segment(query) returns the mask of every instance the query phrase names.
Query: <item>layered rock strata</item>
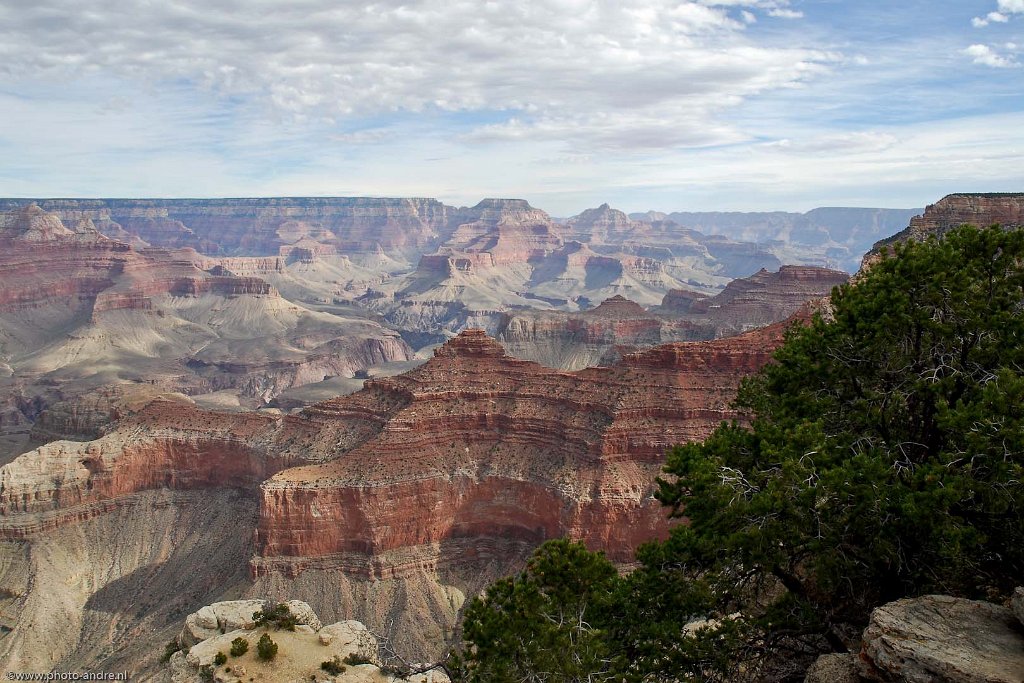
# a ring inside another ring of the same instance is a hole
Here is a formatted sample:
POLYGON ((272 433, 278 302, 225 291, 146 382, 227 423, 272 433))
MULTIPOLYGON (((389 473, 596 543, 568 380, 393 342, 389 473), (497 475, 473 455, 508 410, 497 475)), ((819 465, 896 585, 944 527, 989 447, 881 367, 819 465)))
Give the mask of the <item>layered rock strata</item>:
MULTIPOLYGON (((286 301, 268 281, 250 274, 240 275, 190 250, 134 246, 102 235, 90 220, 81 220, 69 229, 58 216, 32 204, 13 211, 0 212, 0 362, 0 387, 22 405, 38 405, 34 411, 18 411, 29 423, 45 408, 70 413, 58 404, 131 384, 193 394, 224 392, 226 401, 237 406, 262 404, 289 388, 338 376, 349 377, 376 365, 412 360, 414 351, 393 331, 363 312, 317 311, 286 301)), ((82 430, 59 431, 59 418, 36 435, 77 436, 82 430)), ((8 419, 0 427, 6 435, 22 428, 8 419)))
POLYGON ((922 241, 933 235, 939 237, 950 229, 966 224, 982 227, 998 224, 1007 227, 1024 227, 1024 193, 958 193, 949 195, 934 204, 927 206, 923 213, 912 218, 907 228, 891 237, 877 242, 864 257, 862 267, 874 262, 882 250, 900 242, 911 240, 922 241))
MULTIPOLYGON (((729 406, 738 376, 754 371, 766 362, 782 334, 781 326, 742 338, 709 343, 667 345, 625 357, 617 366, 570 373, 554 372, 534 363, 508 358, 500 345, 479 331, 466 331, 437 351, 433 360, 408 374, 368 382, 365 391, 306 409, 301 418, 336 425, 348 419, 373 436, 350 447, 342 440, 326 463, 284 470, 261 485, 261 516, 257 535, 260 554, 252 566, 257 574, 270 571, 300 572, 309 562, 338 564, 351 573, 380 578, 460 560, 484 539, 520 539, 534 545, 547 538, 566 536, 581 539, 618 561, 628 560, 637 544, 663 534, 667 528, 663 509, 650 496, 653 479, 669 445, 704 437, 722 420, 735 416, 729 406)), ((322 428, 319 443, 330 443, 322 428)))
MULTIPOLYGON (((390 248, 422 247, 432 242, 445 230, 452 207, 427 199, 347 198, 192 199, 62 199, 36 200, 42 208, 66 220, 91 219, 103 233, 135 238, 153 246, 178 248, 191 247, 206 254, 277 255, 280 248, 306 238, 312 242, 326 244, 343 251, 371 251, 380 245, 390 248)), ((18 200, 5 200, 2 208, 18 208, 18 200)))
POLYGON ((506 315, 496 329, 496 336, 511 355, 539 362, 550 367, 572 370, 590 366, 613 364, 625 354, 666 342, 710 340, 737 334, 784 320, 829 295, 833 287, 846 282, 849 277, 844 272, 809 266, 784 266, 774 273, 762 270, 750 277, 735 280, 713 297, 689 290, 671 290, 664 298, 661 306, 648 310, 621 296, 612 297, 593 309, 578 313, 529 311, 506 315))
MULTIPOLYGON (((159 398, 119 419, 114 429, 90 443, 59 441, 34 449, 0 470, 0 541, 37 553, 25 572, 42 576, 54 538, 86 534, 116 518, 128 530, 153 496, 174 498, 200 492, 211 499, 233 490, 259 510, 241 538, 254 544, 248 567, 233 567, 250 575, 242 594, 289 594, 304 598, 333 618, 355 615, 396 637, 407 652, 435 655, 455 622, 464 595, 473 595, 494 578, 515 571, 532 549, 546 538, 570 536, 625 562, 638 544, 665 534, 669 526, 664 511, 650 494, 667 447, 705 436, 722 420, 736 416, 730 407, 738 379, 765 364, 784 331, 781 325, 738 338, 711 342, 670 344, 625 357, 613 367, 562 373, 507 356, 499 344, 478 331, 466 332, 439 349, 428 363, 404 375, 367 380, 362 391, 312 406, 294 415, 212 412, 199 409, 183 397, 159 398)), ((41 599, 36 590, 0 568, 0 581, 29 620, 36 613, 25 606, 41 599)), ((20 662, 32 658, 29 639, 10 640, 20 662)), ((55 656, 76 659, 79 646, 69 635, 55 656)), ((67 618, 81 621, 83 617, 84 596, 67 618)), ((28 622, 16 620, 12 627, 20 634, 28 622)), ((173 580, 188 585, 187 574, 173 580)))

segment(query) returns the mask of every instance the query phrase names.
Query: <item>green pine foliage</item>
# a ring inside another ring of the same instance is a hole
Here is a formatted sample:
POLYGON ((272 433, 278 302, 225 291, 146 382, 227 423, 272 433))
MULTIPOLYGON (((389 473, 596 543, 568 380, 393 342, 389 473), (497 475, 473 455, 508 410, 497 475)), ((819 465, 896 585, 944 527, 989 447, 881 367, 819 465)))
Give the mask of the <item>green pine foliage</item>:
POLYGON ((257 642, 257 654, 259 658, 264 661, 268 661, 273 660, 276 656, 278 651, 278 647, 277 643, 273 641, 267 633, 264 633, 257 642))
POLYGON ((253 618, 256 626, 272 626, 276 629, 285 629, 290 631, 294 631, 297 624, 297 619, 291 612, 288 606, 282 602, 274 606, 265 608, 253 613, 253 618))
POLYGON ((670 451, 658 495, 674 515, 686 518, 665 542, 646 545, 638 554, 639 569, 619 579, 604 560, 564 542, 544 545, 521 576, 496 583, 467 609, 464 632, 467 681, 802 680, 803 669, 820 653, 855 647, 872 608, 898 598, 935 592, 994 600, 1007 595, 1024 571, 1024 232, 964 227, 927 242, 901 245, 851 284, 833 292, 831 315, 790 330, 773 363, 741 385, 737 404, 750 418, 744 423, 723 424, 705 442, 679 446, 670 451), (698 618, 712 618, 703 628, 683 627, 698 618))
POLYGON ((244 655, 249 650, 249 643, 244 637, 236 637, 231 642, 230 652, 231 656, 236 657, 244 655))
POLYGON ((483 597, 475 598, 466 610, 462 638, 466 645, 463 665, 465 681, 497 683, 528 681, 566 682, 612 680, 613 654, 604 636, 611 600, 618 577, 614 566, 602 555, 589 552, 582 544, 557 539, 543 544, 529 560, 526 570, 516 577, 501 580, 491 585, 483 597))

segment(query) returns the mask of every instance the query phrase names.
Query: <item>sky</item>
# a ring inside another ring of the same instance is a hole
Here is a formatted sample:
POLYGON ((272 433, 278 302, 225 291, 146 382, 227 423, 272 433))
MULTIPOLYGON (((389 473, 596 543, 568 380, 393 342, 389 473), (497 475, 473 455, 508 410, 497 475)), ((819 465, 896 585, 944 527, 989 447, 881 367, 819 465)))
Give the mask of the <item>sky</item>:
POLYGON ((568 216, 605 202, 626 211, 805 210, 819 206, 919 207, 960 191, 1024 191, 1024 0, 515 0, 382 0, 364 3, 323 0, 0 0, 0 197, 424 196, 469 206, 486 197, 522 197, 556 216, 568 216))

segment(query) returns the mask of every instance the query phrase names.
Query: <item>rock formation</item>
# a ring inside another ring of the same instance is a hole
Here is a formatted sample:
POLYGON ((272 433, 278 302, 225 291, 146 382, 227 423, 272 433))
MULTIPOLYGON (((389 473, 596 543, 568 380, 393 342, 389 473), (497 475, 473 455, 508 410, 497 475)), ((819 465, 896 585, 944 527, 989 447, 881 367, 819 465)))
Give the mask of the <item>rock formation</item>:
POLYGON ((678 310, 685 307, 688 320, 711 322, 716 330, 716 336, 728 336, 783 320, 800 310, 807 302, 828 297, 834 287, 844 284, 850 278, 845 272, 809 266, 783 266, 773 273, 762 269, 750 277, 734 279, 716 296, 696 299, 681 293, 670 293, 663 302, 662 310, 678 310))
MULTIPOLYGON (((752 339, 664 347, 625 357, 618 366, 570 374, 553 372, 533 363, 508 358, 501 346, 478 331, 466 331, 437 351, 434 359, 408 374, 372 381, 363 392, 308 409, 303 415, 322 424, 350 415, 367 426, 384 424, 376 435, 324 463, 285 470, 261 485, 260 558, 253 561, 256 574, 272 571, 295 573, 317 557, 367 577, 388 577, 440 563, 459 564, 484 543, 516 538, 534 546, 547 538, 566 536, 581 539, 618 561, 627 561, 638 544, 665 531, 664 511, 650 497, 650 487, 668 445, 702 437, 731 413, 734 377, 751 372, 768 360, 768 352, 751 348, 752 339), (408 507, 429 512, 429 517, 410 525, 408 507)), ((761 334, 764 342, 780 332, 773 330, 761 334)))
POLYGON ((948 195, 933 205, 926 206, 923 214, 913 217, 907 228, 889 238, 877 242, 864 257, 862 267, 874 262, 883 248, 912 239, 919 241, 926 239, 931 235, 940 236, 950 229, 966 224, 982 227, 998 224, 1005 227, 1024 226, 1024 193, 960 193, 948 195))
POLYGON ((806 683, 864 683, 871 681, 886 683, 1024 683, 1024 623, 1010 608, 985 602, 938 595, 898 600, 874 609, 864 634, 860 653, 827 655, 820 658, 807 672, 806 683))
POLYGON ((659 307, 648 310, 620 296, 610 298, 595 308, 579 313, 524 311, 506 315, 496 329, 496 336, 512 356, 539 362, 550 367, 573 370, 589 366, 613 364, 623 355, 666 342, 709 340, 737 334, 787 319, 809 304, 829 295, 832 288, 847 281, 848 277, 844 272, 808 266, 784 266, 773 274, 763 270, 750 277, 735 280, 713 297, 689 290, 670 290, 659 307))
MULTIPOLYGON (((362 313, 320 312, 286 301, 269 283, 258 277, 236 275, 221 265, 213 265, 190 249, 137 248, 98 233, 89 220, 78 221, 72 231, 56 216, 33 204, 0 214, 0 359, 7 371, 0 378, 0 386, 14 398, 4 429, 19 430, 14 409, 30 424, 45 408, 98 391, 109 392, 126 383, 194 394, 224 392, 222 399, 237 406, 262 404, 290 387, 336 376, 351 376, 372 366, 411 359, 413 353, 398 334, 362 313)), ((49 425, 50 434, 72 436, 77 432, 56 433, 57 420, 49 425)))
MULTIPOLYGON (((665 512, 651 496, 653 481, 669 445, 706 436, 721 420, 736 416, 730 406, 739 377, 761 368, 781 339, 783 324, 734 339, 665 345, 624 357, 616 366, 567 373, 508 357, 498 343, 478 331, 466 332, 439 349, 428 363, 404 375, 368 380, 362 391, 312 406, 296 414, 204 412, 183 397, 161 397, 120 418, 112 430, 90 443, 61 441, 41 446, 0 469, 0 543, 17 548, 20 564, 0 568, 0 587, 10 592, 9 628, 19 635, 0 642, 0 655, 26 666, 44 655, 49 664, 98 661, 82 654, 75 625, 89 622, 94 592, 129 575, 151 576, 137 560, 112 566, 89 554, 68 567, 52 557, 67 554, 80 543, 115 524, 169 554, 192 543, 154 541, 170 531, 158 525, 138 528, 141 512, 157 502, 173 510, 196 494, 216 502, 232 491, 246 511, 232 534, 240 549, 224 558, 232 584, 210 583, 202 594, 283 595, 302 597, 332 619, 356 616, 391 636, 408 652, 424 658, 437 654, 464 600, 495 578, 516 571, 530 551, 543 539, 564 536, 580 539, 618 561, 629 561, 637 544, 666 533, 665 512), (81 571, 95 572, 73 601, 59 608, 71 630, 60 635, 30 627, 54 607, 40 591, 81 571), (50 647, 40 649, 36 639, 50 637, 50 647)), ((134 622, 150 619, 165 633, 163 606, 137 615, 128 596, 114 591, 104 605, 134 622)), ((171 586, 190 586, 190 574, 174 563, 150 587, 155 601, 171 586)))
POLYGON ((962 683, 1024 683, 1024 635, 1021 631, 1021 624, 1010 609, 989 603, 942 596, 926 596, 921 598, 900 600, 873 610, 869 625, 864 633, 860 672, 870 680, 943 681, 962 683))
MULTIPOLYGON (((495 333, 505 312, 530 308, 575 312, 618 294, 648 307, 659 303, 669 290, 692 287, 712 293, 733 278, 745 276, 761 268, 778 269, 782 253, 798 262, 825 263, 825 255, 787 251, 778 243, 770 246, 699 233, 669 221, 639 222, 606 205, 591 209, 561 225, 523 200, 486 199, 471 207, 456 208, 424 199, 315 198, 204 200, 89 200, 81 199, 39 200, 35 211, 57 217, 76 230, 106 236, 141 253, 156 249, 194 250, 205 257, 197 265, 213 274, 261 279, 291 303, 318 308, 347 306, 345 313, 372 311, 420 345, 440 342, 467 327, 481 327, 495 333)), ((143 293, 110 293, 102 306, 139 309, 153 304, 143 293)), ((0 200, 0 210, 23 211, 28 200, 0 200)))
MULTIPOLYGON (((377 246, 397 249, 425 246, 443 232, 452 209, 434 200, 418 199, 324 198, 271 198, 267 199, 74 199, 37 200, 42 209, 66 220, 91 219, 100 231, 111 236, 130 236, 153 246, 176 248, 189 247, 210 255, 277 255, 280 248, 306 238, 312 242, 329 244, 344 252, 374 251, 377 246)), ((20 200, 1 200, 0 209, 20 207, 20 200)))
POLYGON ((708 234, 720 234, 736 241, 757 243, 776 250, 783 244, 792 246, 805 254, 819 253, 842 269, 853 272, 859 267, 861 257, 873 243, 906 227, 912 217, 920 213, 922 209, 891 209, 832 207, 820 207, 804 213, 776 212, 687 212, 631 214, 630 218, 654 224, 668 222, 708 234))
POLYGON ((258 625, 253 617, 262 611, 274 609, 274 603, 262 600, 242 600, 213 603, 188 616, 176 642, 179 649, 169 657, 170 683, 199 683, 210 679, 226 683, 240 683, 247 680, 280 681, 312 681, 316 683, 359 683, 405 681, 413 683, 447 683, 449 679, 440 668, 409 674, 425 667, 383 663, 379 655, 377 639, 358 621, 343 621, 324 626, 308 604, 295 600, 280 603, 295 624, 292 628, 276 628, 271 625, 258 625), (264 635, 277 645, 276 655, 267 662, 259 656, 257 645, 264 635), (244 649, 236 644, 245 640, 244 649))

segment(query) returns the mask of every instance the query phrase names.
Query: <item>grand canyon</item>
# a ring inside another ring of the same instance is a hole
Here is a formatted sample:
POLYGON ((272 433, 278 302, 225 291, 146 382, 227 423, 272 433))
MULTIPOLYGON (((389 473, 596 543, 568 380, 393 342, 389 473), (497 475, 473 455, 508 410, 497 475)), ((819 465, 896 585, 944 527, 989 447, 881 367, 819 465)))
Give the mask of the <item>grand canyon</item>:
POLYGON ((514 573, 545 538, 577 538, 627 569, 638 545, 666 535, 671 522, 652 492, 669 446, 704 438, 722 421, 745 419, 731 405, 740 380, 768 363, 788 328, 827 312, 828 293, 849 279, 835 245, 879 240, 879 221, 902 221, 896 240, 940 232, 961 223, 1022 223, 1022 195, 950 195, 911 220, 904 212, 820 210, 768 236, 764 216, 703 217, 696 230, 687 214, 628 216, 605 205, 559 221, 521 200, 485 200, 467 209, 422 199, 0 200, 0 376, 4 464, 0 471, 0 652, 9 670, 128 669, 139 680, 166 680, 159 655, 186 615, 217 601, 256 598, 306 601, 326 621, 357 619, 419 661, 437 657, 452 640, 464 603, 494 579, 514 573), (817 236, 799 243, 796 226, 817 236))

